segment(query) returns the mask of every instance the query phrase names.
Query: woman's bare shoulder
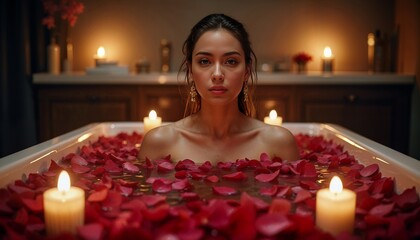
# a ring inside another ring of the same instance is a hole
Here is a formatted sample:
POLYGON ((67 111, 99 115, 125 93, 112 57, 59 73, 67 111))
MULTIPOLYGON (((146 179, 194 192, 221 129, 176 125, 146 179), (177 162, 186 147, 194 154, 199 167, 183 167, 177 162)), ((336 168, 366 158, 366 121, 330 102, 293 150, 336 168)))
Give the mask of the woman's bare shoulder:
POLYGON ((293 134, 287 129, 279 126, 268 125, 262 129, 262 136, 265 142, 272 146, 275 155, 285 160, 298 160, 298 150, 296 140, 293 134))
POLYGON ((177 137, 177 131, 174 127, 174 123, 170 123, 153 129, 148 132, 144 137, 141 144, 138 156, 139 159, 145 159, 145 157, 152 159, 163 157, 170 153, 171 148, 174 141, 177 137))

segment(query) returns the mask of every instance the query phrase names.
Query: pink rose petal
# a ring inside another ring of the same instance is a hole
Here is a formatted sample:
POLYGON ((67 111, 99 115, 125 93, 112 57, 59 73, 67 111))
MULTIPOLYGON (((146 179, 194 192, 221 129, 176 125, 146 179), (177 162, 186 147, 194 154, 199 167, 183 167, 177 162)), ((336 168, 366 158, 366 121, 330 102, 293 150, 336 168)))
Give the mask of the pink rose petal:
POLYGON ((92 202, 101 202, 105 200, 108 194, 108 188, 103 188, 103 189, 96 191, 92 192, 87 199, 87 201, 92 202))
POLYGON ((138 167, 132 163, 130 162, 124 162, 122 166, 123 166, 124 171, 134 174, 138 173, 140 171, 139 167, 138 167))
POLYGON ((213 192, 217 194, 222 195, 228 196, 229 195, 233 195, 237 193, 237 190, 231 187, 223 186, 213 186, 212 189, 213 187, 213 192))
POLYGON ((157 168, 159 172, 169 172, 174 170, 175 168, 173 164, 169 162, 166 161, 158 164, 158 168, 157 168))
POLYGON ((158 179, 154 181, 152 185, 152 190, 157 193, 167 193, 171 191, 172 189, 171 184, 168 184, 163 181, 164 180, 158 179))
POLYGON ((287 219, 287 218, 284 214, 276 213, 272 213, 270 214, 264 214, 259 217, 255 223, 258 231, 259 232, 263 235, 268 237, 272 237, 284 231, 285 231, 293 226, 293 223, 287 219))
POLYGON ((215 176, 217 175, 211 175, 213 176, 209 176, 205 179, 210 182, 215 183, 219 181, 219 177, 215 176))
POLYGON ((379 171, 379 167, 378 164, 372 164, 360 170, 360 175, 363 177, 367 177, 371 176, 375 174, 379 171))
POLYGON ((248 177, 241 171, 237 171, 239 172, 230 173, 232 174, 227 174, 222 176, 224 179, 238 181, 244 180, 248 177))
POLYGON ((255 175, 255 179, 261 182, 270 182, 276 179, 279 174, 280 170, 278 170, 272 173, 266 174, 260 174, 256 176, 255 175))

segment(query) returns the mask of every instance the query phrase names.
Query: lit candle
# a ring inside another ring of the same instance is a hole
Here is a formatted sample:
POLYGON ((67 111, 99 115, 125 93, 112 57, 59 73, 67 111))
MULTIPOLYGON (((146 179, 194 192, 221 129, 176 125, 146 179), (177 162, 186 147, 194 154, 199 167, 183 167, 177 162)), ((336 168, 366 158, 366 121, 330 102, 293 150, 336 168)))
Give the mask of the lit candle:
POLYGON ((345 231, 351 234, 353 232, 355 215, 356 199, 356 195, 352 190, 344 189, 342 183, 339 177, 334 176, 330 183, 329 189, 322 189, 317 192, 316 197, 316 223, 319 228, 334 235, 338 234, 345 231))
POLYGON ((106 62, 106 52, 104 47, 102 46, 101 46, 97 49, 97 53, 94 57, 95 62, 95 66, 99 66, 102 63, 106 62))
POLYGON ((367 45, 368 43, 368 70, 369 72, 373 72, 374 70, 374 51, 375 41, 375 37, 374 33, 369 33, 368 36, 367 45))
POLYGON ((264 123, 268 124, 273 125, 281 126, 282 122, 282 117, 278 117, 277 114, 278 113, 274 110, 271 110, 269 114, 269 116, 264 118, 264 123))
POLYGON ((149 114, 149 117, 144 117, 144 134, 145 134, 150 130, 161 125, 162 120, 161 117, 157 117, 157 115, 156 111, 152 110, 149 114))
POLYGON ((325 72, 332 72, 333 70, 333 65, 334 57, 333 57, 331 48, 327 46, 327 47, 324 48, 324 52, 322 60, 322 71, 325 72))
POLYGON ((71 187, 69 174, 65 171, 62 171, 59 176, 57 187, 45 191, 43 196, 45 220, 47 234, 51 236, 57 235, 64 232, 75 234, 78 226, 84 225, 85 197, 84 190, 76 187, 71 187))

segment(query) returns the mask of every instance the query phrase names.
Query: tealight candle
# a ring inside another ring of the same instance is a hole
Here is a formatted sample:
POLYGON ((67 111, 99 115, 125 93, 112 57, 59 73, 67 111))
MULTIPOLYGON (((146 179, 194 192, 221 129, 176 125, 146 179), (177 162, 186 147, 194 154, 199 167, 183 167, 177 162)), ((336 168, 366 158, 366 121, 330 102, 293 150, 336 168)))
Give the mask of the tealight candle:
POLYGON ((157 115, 156 111, 152 110, 150 112, 148 117, 144 117, 144 134, 145 134, 150 130, 161 125, 162 120, 161 117, 157 117, 157 115))
POLYGON ((332 54, 331 48, 327 46, 327 47, 324 48, 324 52, 322 60, 322 70, 324 73, 327 72, 332 72, 333 70, 333 64, 334 58, 332 54))
POLYGON ((356 195, 352 190, 344 189, 342 183, 339 177, 334 176, 330 183, 329 189, 322 189, 317 192, 316 197, 316 223, 319 228, 334 235, 338 234, 345 231, 351 234, 353 232, 355 215, 356 201, 356 195))
POLYGON ((102 63, 106 62, 106 52, 104 47, 102 46, 101 46, 97 49, 97 53, 94 57, 95 62, 95 66, 99 66, 102 63))
POLYGON ((269 116, 264 118, 264 123, 268 124, 273 125, 281 126, 282 124, 282 117, 278 117, 277 114, 278 113, 274 110, 271 110, 269 114, 269 116))
POLYGON ((69 174, 65 171, 62 171, 59 176, 57 187, 48 190, 44 192, 43 196, 45 221, 47 234, 51 236, 57 235, 64 232, 75 234, 78 226, 84 225, 85 197, 85 192, 81 188, 71 187, 69 174))

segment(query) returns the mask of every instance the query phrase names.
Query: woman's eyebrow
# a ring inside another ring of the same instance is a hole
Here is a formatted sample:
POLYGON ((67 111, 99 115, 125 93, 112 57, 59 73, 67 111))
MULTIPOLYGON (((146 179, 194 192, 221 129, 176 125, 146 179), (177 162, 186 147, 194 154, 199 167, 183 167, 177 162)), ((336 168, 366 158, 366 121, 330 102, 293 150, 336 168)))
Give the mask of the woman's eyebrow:
MULTIPOLYGON (((237 51, 229 51, 231 52, 227 52, 222 55, 224 56, 238 55, 240 56, 241 54, 237 51)), ((196 53, 195 56, 200 55, 212 56, 214 54, 212 54, 208 52, 202 51, 200 51, 196 53)))

